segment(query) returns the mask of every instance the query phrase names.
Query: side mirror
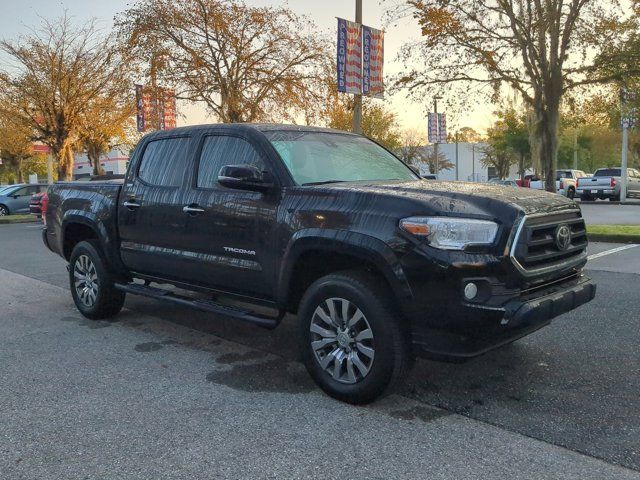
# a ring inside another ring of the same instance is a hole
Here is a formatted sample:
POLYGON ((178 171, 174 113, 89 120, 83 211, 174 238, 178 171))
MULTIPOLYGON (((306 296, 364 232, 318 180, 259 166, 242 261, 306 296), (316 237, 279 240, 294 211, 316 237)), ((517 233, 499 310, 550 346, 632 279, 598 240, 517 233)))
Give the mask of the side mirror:
POLYGON ((264 173, 252 165, 228 165, 222 167, 218 176, 218 183, 228 188, 264 192, 273 187, 273 182, 271 176, 268 172, 264 173))

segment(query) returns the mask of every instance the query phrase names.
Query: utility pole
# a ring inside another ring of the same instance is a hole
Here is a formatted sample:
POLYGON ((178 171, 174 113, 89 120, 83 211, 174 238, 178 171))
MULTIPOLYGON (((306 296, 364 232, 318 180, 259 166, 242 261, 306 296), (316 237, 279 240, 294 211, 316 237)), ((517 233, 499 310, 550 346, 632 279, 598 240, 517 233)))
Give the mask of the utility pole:
POLYGON ((434 145, 435 165, 435 173, 437 178, 439 172, 439 168, 438 147, 438 143, 440 131, 440 127, 438 115, 438 110, 437 105, 437 101, 443 97, 438 96, 434 96, 434 112, 437 126, 436 131, 436 136, 434 145))
POLYGON ((456 145, 455 143, 455 147, 456 177, 456 181, 460 180, 459 179, 459 167, 458 169, 459 161, 459 130, 456 130, 455 137, 456 145))
POLYGON ((621 167, 621 177, 620 200, 621 204, 626 202, 628 174, 627 166, 628 162, 627 158, 628 146, 628 120, 623 120, 622 125, 622 144, 621 167))
MULTIPOLYGON (((354 102, 353 119, 352 130, 354 133, 361 134, 362 133, 362 129, 361 125, 362 121, 362 93, 354 95, 354 102)), ((355 22, 361 26, 362 24, 362 0, 356 0, 355 22)))
POLYGON ((47 175, 48 183, 49 185, 53 184, 53 156, 51 152, 49 152, 47 156, 47 175))
POLYGON ((574 129, 574 142, 573 169, 576 170, 578 169, 578 131, 576 126, 574 129))

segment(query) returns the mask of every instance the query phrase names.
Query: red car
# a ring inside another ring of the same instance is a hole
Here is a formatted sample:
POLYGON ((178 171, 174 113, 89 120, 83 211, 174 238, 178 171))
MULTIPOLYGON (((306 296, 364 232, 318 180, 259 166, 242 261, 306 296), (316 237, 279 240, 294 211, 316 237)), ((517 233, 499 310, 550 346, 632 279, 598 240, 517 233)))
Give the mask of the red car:
POLYGON ((32 196, 29 202, 29 209, 31 214, 37 216, 37 218, 43 218, 43 213, 46 213, 46 208, 48 201, 48 197, 46 192, 40 192, 33 195, 32 196))

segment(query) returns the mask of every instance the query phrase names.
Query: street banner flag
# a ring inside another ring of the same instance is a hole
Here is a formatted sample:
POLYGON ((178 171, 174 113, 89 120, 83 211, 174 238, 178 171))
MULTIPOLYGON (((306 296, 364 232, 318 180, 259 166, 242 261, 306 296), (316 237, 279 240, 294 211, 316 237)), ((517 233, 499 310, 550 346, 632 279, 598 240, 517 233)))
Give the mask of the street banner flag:
POLYGON ((155 96, 153 91, 146 91, 142 85, 135 85, 136 91, 136 111, 137 131, 142 132, 155 129, 162 130, 168 130, 176 127, 176 103, 175 94, 173 90, 161 88, 155 88, 155 96))
POLYGON ((384 32, 367 26, 362 26, 363 48, 363 76, 362 80, 363 94, 378 98, 383 98, 384 91, 383 74, 384 32))
POLYGON ((360 24, 342 19, 338 17, 337 65, 337 77, 338 91, 346 93, 357 94, 362 94, 362 29, 360 24))
POLYGON ((438 143, 447 143, 447 133, 446 118, 446 114, 444 113, 439 113, 438 116, 438 143))
POLYGON ((437 116, 435 113, 429 112, 428 115, 428 141, 431 143, 438 143, 439 138, 438 131, 438 127, 437 116))
POLYGON ((638 115, 637 102, 638 96, 637 92, 625 88, 621 88, 620 91, 621 117, 621 128, 634 128, 638 121, 638 115))
POLYGON ((437 113, 428 112, 428 141, 431 143, 447 143, 447 138, 446 113, 437 113))

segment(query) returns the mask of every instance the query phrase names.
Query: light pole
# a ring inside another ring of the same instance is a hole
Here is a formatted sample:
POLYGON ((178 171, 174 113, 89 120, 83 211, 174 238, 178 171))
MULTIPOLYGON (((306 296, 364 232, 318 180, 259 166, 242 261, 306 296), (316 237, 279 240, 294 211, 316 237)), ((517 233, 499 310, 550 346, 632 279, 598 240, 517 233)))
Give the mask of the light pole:
POLYGON ((435 173, 437 178, 439 171, 438 146, 438 143, 440 131, 440 127, 438 113, 438 108, 437 104, 438 100, 443 98, 440 96, 434 96, 434 111, 436 123, 436 134, 434 146, 435 164, 435 173))
MULTIPOLYGON (((361 134, 362 133, 362 129, 361 125, 362 121, 362 94, 354 94, 354 104, 353 117, 352 130, 354 133, 361 134)), ((362 24, 362 0, 356 0, 355 22, 361 26, 362 24)))

